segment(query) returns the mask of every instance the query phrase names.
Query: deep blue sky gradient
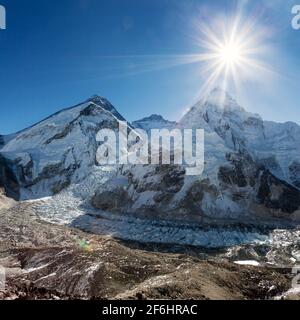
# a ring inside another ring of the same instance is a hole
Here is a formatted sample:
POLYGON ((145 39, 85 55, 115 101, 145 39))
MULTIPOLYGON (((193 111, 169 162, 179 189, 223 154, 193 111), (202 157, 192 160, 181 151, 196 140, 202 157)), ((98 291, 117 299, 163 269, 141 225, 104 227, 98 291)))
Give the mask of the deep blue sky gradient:
POLYGON ((262 85, 251 81, 245 83, 243 92, 232 92, 243 106, 250 111, 259 113, 266 120, 286 121, 290 120, 300 123, 300 31, 296 31, 291 28, 291 6, 300 1, 280 0, 196 0, 112 0, 108 1, 92 0, 0 0, 7 10, 7 30, 0 32, 0 134, 6 134, 24 128, 64 107, 70 106, 86 99, 94 94, 99 94, 109 99, 126 119, 131 121, 157 112, 172 120, 177 120, 188 106, 193 103, 204 80, 197 64, 172 67, 172 59, 167 56, 201 52, 194 40, 194 21, 201 18, 211 22, 216 14, 233 15, 237 4, 243 4, 245 17, 250 12, 260 12, 260 23, 271 28, 273 34, 268 40, 274 51, 264 58, 280 76, 262 85))

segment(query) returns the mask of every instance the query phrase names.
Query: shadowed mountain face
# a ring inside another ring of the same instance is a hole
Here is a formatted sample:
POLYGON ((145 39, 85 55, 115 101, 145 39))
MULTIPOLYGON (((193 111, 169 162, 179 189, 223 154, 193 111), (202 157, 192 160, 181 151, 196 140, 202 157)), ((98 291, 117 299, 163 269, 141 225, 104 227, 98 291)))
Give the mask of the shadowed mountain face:
MULTIPOLYGON (((205 130, 205 168, 202 176, 191 177, 186 175, 184 166, 150 166, 132 165, 116 167, 114 175, 110 172, 105 182, 95 182, 94 187, 86 192, 94 207, 98 209, 111 212, 134 213, 143 217, 170 219, 180 221, 226 223, 232 222, 255 223, 265 223, 294 222, 300 220, 300 144, 300 127, 293 123, 279 124, 263 121, 259 116, 246 111, 231 97, 217 88, 187 112, 185 116, 177 123, 168 121, 157 115, 134 122, 134 126, 147 131, 151 129, 194 128, 205 130)), ((96 96, 85 102, 57 113, 29 128, 9 136, 0 136, 0 186, 4 187, 8 195, 18 199, 35 199, 59 193, 87 179, 96 169, 96 133, 103 128, 118 129, 119 121, 124 119, 108 101, 96 96)))

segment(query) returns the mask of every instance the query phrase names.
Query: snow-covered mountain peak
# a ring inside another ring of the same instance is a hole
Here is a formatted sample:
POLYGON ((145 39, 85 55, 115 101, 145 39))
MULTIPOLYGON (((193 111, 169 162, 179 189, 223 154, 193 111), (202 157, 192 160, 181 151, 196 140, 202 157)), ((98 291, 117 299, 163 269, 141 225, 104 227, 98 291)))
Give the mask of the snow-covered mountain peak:
MULTIPOLYGON (((190 111, 194 109, 198 110, 200 112, 204 112, 208 109, 217 113, 221 113, 230 112, 239 113, 249 115, 249 114, 244 108, 240 106, 234 98, 227 92, 218 87, 216 87, 206 95, 201 98, 191 109, 190 111)), ((256 114, 252 116, 257 116, 256 114)))
POLYGON ((176 122, 165 120, 161 115, 153 114, 151 116, 143 118, 143 119, 133 122, 133 126, 136 128, 142 129, 148 131, 152 129, 171 129, 175 127, 176 126, 176 122))
POLYGON ((235 100, 228 92, 224 90, 219 87, 217 87, 212 90, 211 91, 207 96, 207 100, 210 100, 215 101, 213 100, 224 99, 222 100, 228 103, 231 103, 237 106, 238 106, 237 102, 235 100))
POLYGON ((120 120, 122 121, 126 121, 125 120, 121 115, 107 99, 102 97, 98 95, 94 95, 86 101, 84 102, 88 103, 92 103, 110 112, 120 120))
POLYGON ((153 114, 151 116, 143 118, 141 121, 168 121, 164 119, 161 115, 153 114))
POLYGON ((8 140, 5 136, 0 138, 0 163, 4 169, 0 177, 0 185, 4 184, 9 194, 17 199, 37 198, 50 195, 58 192, 70 184, 75 183, 89 174, 96 162, 96 155, 97 147, 96 134, 101 129, 118 129, 120 120, 124 119, 118 112, 106 99, 99 97, 94 97, 75 106, 61 110, 36 124, 15 134, 8 140), (9 175, 9 183, 6 181, 9 175))
POLYGON ((105 98, 98 95, 94 95, 92 96, 84 102, 90 102, 103 107, 104 106, 108 106, 112 107, 111 103, 105 98))
MULTIPOLYGON (((281 123, 277 123, 263 120, 259 115, 249 112, 239 106, 237 102, 227 93, 217 88, 212 91, 208 96, 202 99, 186 113, 179 123, 181 127, 189 128, 190 127, 204 129, 206 134, 206 150, 207 152, 211 135, 218 135, 221 139, 227 148, 236 151, 251 154, 253 158, 272 172, 277 177, 290 183, 299 188, 300 184, 300 148, 298 142, 300 138, 300 126, 293 122, 281 123)), ((212 150, 216 149, 212 143, 212 150)))
POLYGON ((230 147, 235 147, 235 143, 232 139, 245 140, 252 139, 252 135, 263 137, 264 128, 262 119, 259 115, 248 112, 237 103, 235 99, 231 97, 228 93, 218 88, 214 88, 208 95, 204 97, 190 109, 180 121, 180 125, 184 127, 193 126, 191 127, 202 128, 209 132, 216 132, 222 139, 226 140, 230 147))

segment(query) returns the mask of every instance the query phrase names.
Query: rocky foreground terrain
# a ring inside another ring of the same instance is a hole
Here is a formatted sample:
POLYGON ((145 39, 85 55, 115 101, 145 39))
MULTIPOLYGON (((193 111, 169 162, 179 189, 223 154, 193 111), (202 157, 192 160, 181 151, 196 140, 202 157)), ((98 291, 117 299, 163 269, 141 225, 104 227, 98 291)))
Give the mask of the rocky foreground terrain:
MULTIPOLYGON (((225 258, 225 249, 211 250, 177 245, 149 244, 142 244, 135 242, 126 242, 107 236, 96 236, 63 226, 51 224, 41 220, 33 213, 31 202, 10 203, 10 208, 1 208, 0 213, 0 264, 6 268, 6 290, 0 293, 1 299, 124 299, 272 299, 281 295, 289 290, 291 283, 290 269, 263 266, 259 267, 236 265, 225 258)), ((280 298, 297 298, 287 294, 280 298)), ((5 198, 2 194, 2 203, 5 198)))

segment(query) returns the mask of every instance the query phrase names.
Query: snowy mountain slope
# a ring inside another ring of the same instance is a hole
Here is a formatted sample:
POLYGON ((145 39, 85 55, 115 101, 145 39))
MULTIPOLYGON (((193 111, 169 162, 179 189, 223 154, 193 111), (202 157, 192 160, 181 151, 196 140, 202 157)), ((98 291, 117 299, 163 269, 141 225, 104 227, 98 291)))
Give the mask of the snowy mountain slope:
POLYGON ((207 172, 202 176, 185 176, 185 167, 177 166, 136 166, 124 166, 119 172, 117 177, 107 181, 105 190, 101 189, 97 191, 92 199, 92 205, 100 210, 118 213, 133 213, 140 217, 150 217, 154 219, 169 219, 175 221, 188 221, 203 224, 253 224, 257 225, 266 224, 273 226, 300 223, 300 194, 299 190, 285 182, 278 179, 267 170, 253 161, 251 157, 242 154, 230 153, 222 165, 215 167, 216 174, 211 178, 207 172), (123 181, 122 186, 115 183, 116 180, 123 181))
POLYGON ((183 117, 179 123, 180 126, 185 127, 204 128, 206 133, 216 133, 224 141, 226 146, 232 150, 246 152, 252 155, 254 159, 263 165, 273 173, 276 177, 294 185, 296 187, 300 187, 300 126, 295 123, 290 122, 281 124, 267 121, 263 121, 259 115, 250 113, 246 111, 238 105, 236 101, 226 93, 217 88, 212 91, 209 96, 204 98, 198 103, 183 117))
POLYGON ((276 223, 280 220, 300 221, 300 192, 286 175, 287 165, 292 166, 294 182, 298 173, 297 160, 299 156, 297 141, 298 125, 292 125, 292 129, 287 130, 290 124, 278 125, 281 129, 272 128, 270 123, 265 123, 258 115, 250 113, 241 108, 233 98, 219 89, 215 89, 191 109, 179 123, 170 123, 155 116, 134 122, 138 127, 148 131, 152 128, 161 128, 164 123, 169 125, 168 129, 177 128, 197 128, 205 130, 205 168, 202 176, 190 177, 185 175, 185 166, 124 166, 119 172, 119 178, 125 181, 122 188, 116 185, 114 179, 107 184, 108 190, 97 192, 93 200, 94 206, 102 210, 120 212, 133 212, 140 214, 173 219, 211 222, 217 220, 226 223, 239 221, 246 223, 276 223), (289 150, 289 156, 284 157, 282 150, 289 150))
POLYGON ((267 167, 277 176, 290 183, 300 189, 300 143, 299 145, 300 137, 300 126, 295 123, 289 122, 282 124, 271 122, 264 122, 265 139, 261 143, 257 142, 253 149, 254 156, 258 159, 264 162, 267 167))
POLYGON ((96 96, 74 107, 63 110, 32 126, 5 139, 0 150, 0 186, 4 186, 7 194, 17 199, 33 199, 60 194, 58 208, 54 203, 58 198, 53 197, 50 202, 46 201, 43 211, 52 216, 53 210, 68 215, 68 210, 74 211, 73 219, 84 214, 80 201, 72 201, 73 197, 89 199, 95 208, 106 212, 129 213, 145 217, 202 223, 266 223, 275 225, 284 221, 289 223, 300 221, 300 192, 297 188, 299 173, 298 156, 299 126, 291 123, 279 125, 264 121, 257 115, 249 113, 239 106, 235 100, 219 89, 215 89, 192 108, 179 123, 171 122, 156 115, 134 122, 135 127, 144 129, 148 131, 152 128, 199 128, 205 130, 205 168, 202 176, 186 176, 185 166, 135 165, 119 166, 98 181, 88 182, 98 169, 95 164, 97 146, 96 133, 102 128, 118 129, 119 120, 125 120, 108 101, 96 96), (83 186, 87 190, 84 197, 79 191, 83 186))
POLYGON ((97 149, 96 134, 101 128, 117 129, 119 125, 119 120, 125 120, 108 101, 102 98, 96 96, 72 108, 65 109, 55 114, 27 129, 23 130, 15 135, 10 139, 8 139, 0 151, 0 185, 5 186, 7 194, 17 199, 27 199, 38 198, 51 195, 59 192, 72 183, 74 183, 86 177, 92 169, 95 164, 96 151, 97 149))
POLYGON ((187 114, 180 120, 179 125, 184 128, 188 127, 197 128, 205 128, 205 132, 212 132, 217 133, 231 150, 242 151, 246 149, 247 151, 247 146, 254 140, 260 139, 264 136, 262 119, 257 115, 249 113, 239 106, 235 100, 227 93, 217 88, 212 91, 209 95, 201 100, 187 112, 187 114))

